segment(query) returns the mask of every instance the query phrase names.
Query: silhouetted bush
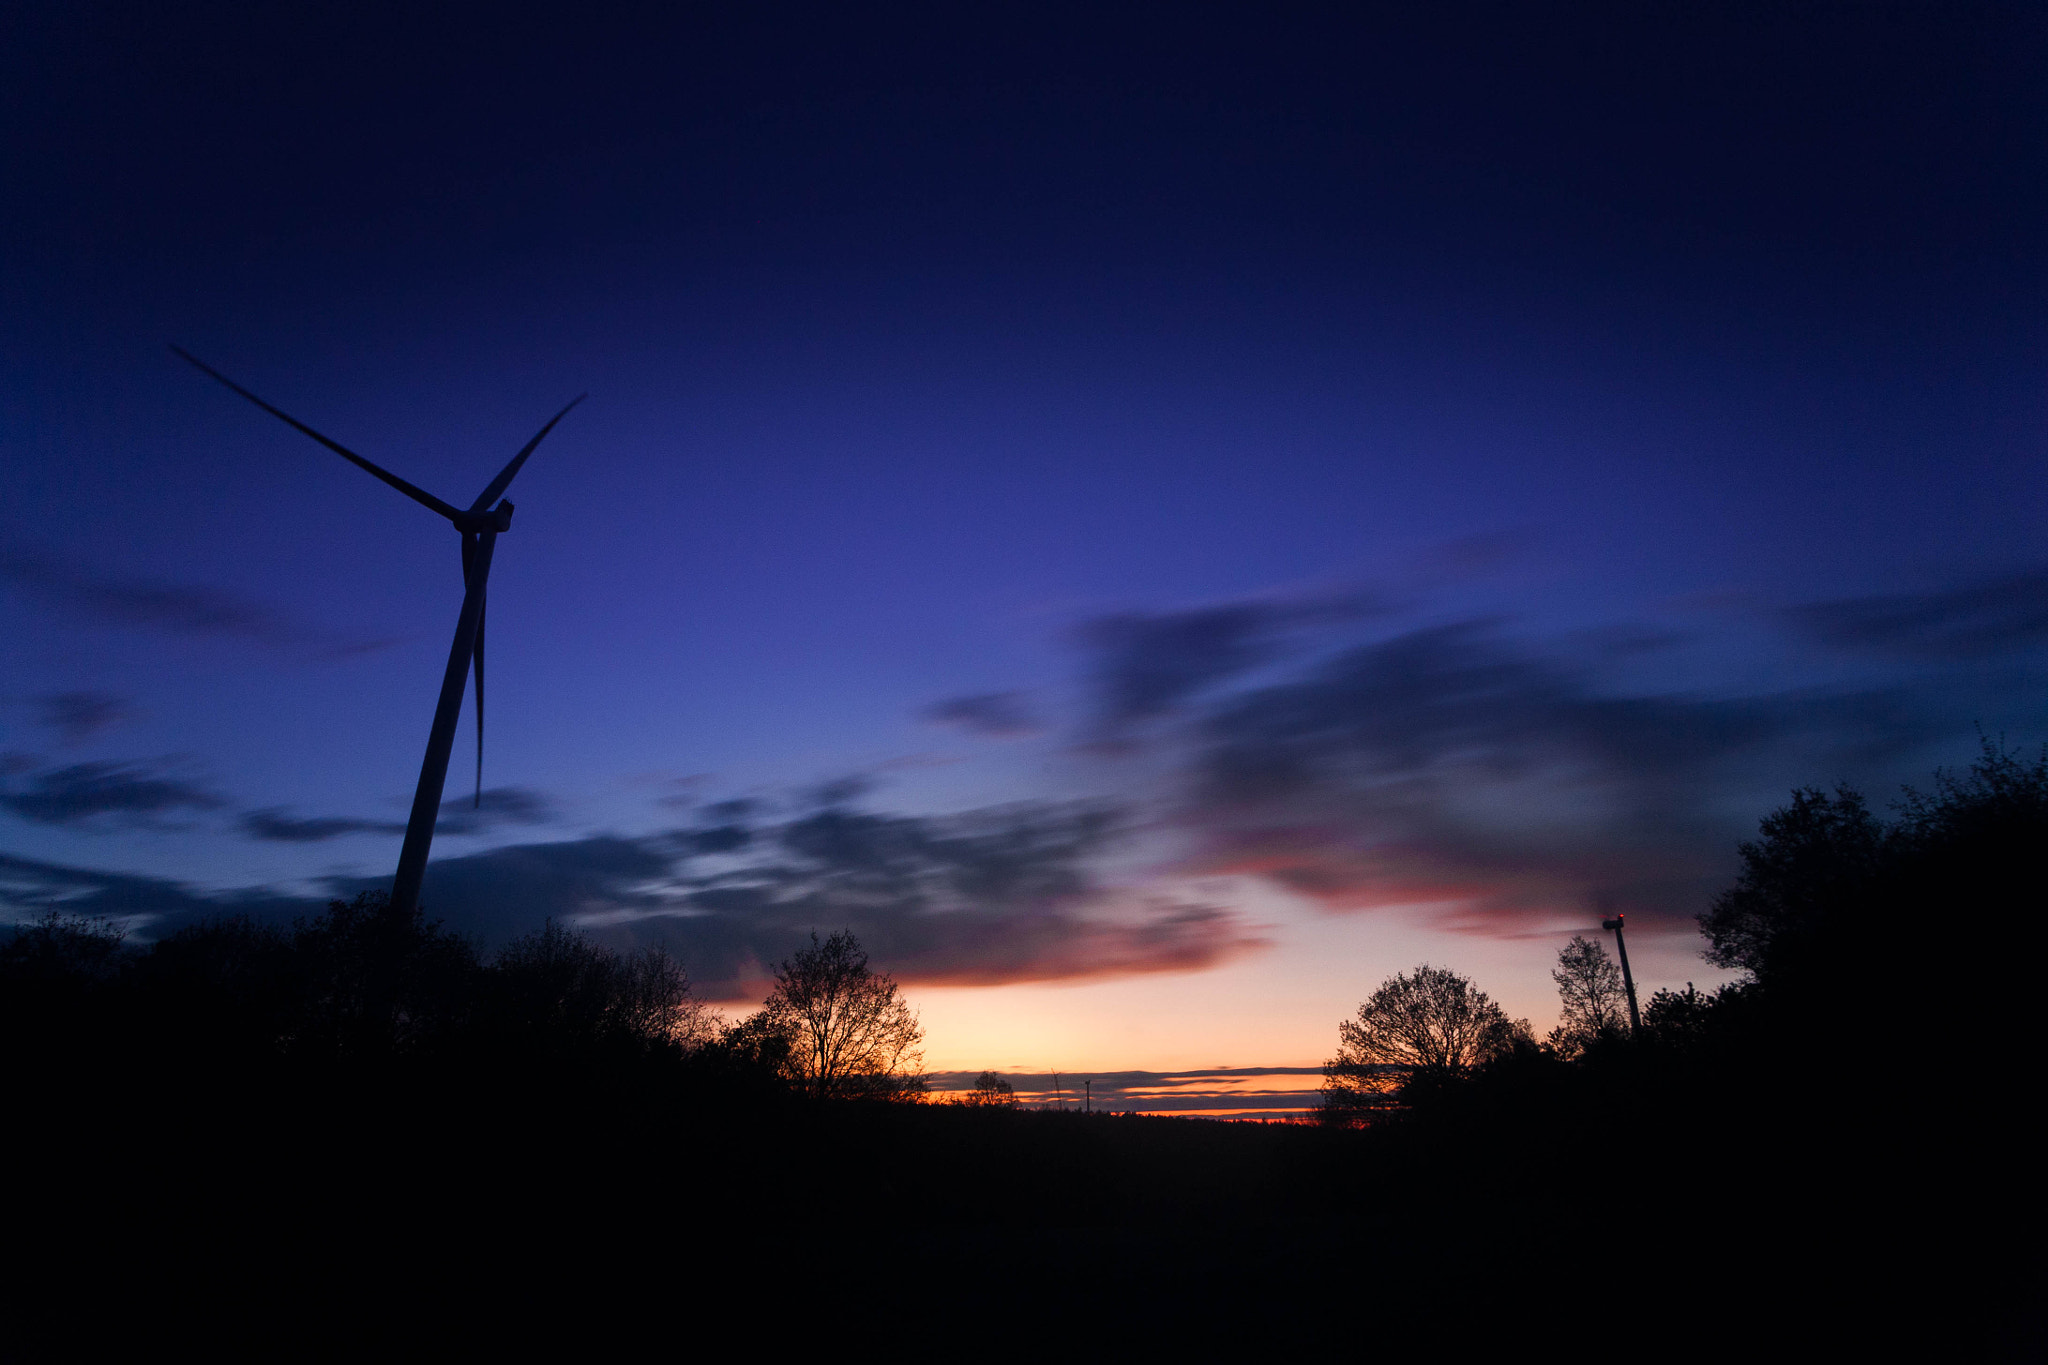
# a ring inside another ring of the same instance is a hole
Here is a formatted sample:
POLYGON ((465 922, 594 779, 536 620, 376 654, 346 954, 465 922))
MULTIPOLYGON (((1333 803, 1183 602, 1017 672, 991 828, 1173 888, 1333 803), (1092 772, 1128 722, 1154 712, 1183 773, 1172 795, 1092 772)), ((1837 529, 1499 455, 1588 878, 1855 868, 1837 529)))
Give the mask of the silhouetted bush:
POLYGON ((481 1031, 498 1044, 520 1053, 560 1056, 600 1050, 684 1052, 709 1042, 716 1028, 702 1004, 693 997, 680 964, 658 947, 621 955, 551 922, 498 952, 483 976, 481 1031))
POLYGON ((350 902, 333 901, 324 915, 295 924, 292 936, 293 963, 302 991, 303 1012, 286 1047, 314 1054, 357 1057, 432 1050, 450 1045, 470 1022, 477 1002, 480 964, 470 943, 426 919, 422 910, 400 911, 383 892, 364 892, 350 902))
POLYGON ((66 914, 52 909, 36 920, 15 928, 0 944, 0 1027, 15 1066, 49 1063, 72 1054, 120 1047, 126 1036, 120 987, 125 958, 121 932, 107 920, 66 914))

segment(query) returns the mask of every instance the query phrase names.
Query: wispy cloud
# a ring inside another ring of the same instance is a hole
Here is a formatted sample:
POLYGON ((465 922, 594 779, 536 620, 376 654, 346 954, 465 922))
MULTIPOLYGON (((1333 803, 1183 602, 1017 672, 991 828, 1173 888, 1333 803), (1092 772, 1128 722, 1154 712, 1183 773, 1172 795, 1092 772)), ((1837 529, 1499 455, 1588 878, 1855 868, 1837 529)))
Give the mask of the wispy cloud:
MULTIPOLYGON (((504 787, 483 790, 481 798, 459 797, 444 801, 434 830, 438 836, 478 835, 509 826, 531 826, 549 823, 558 818, 553 801, 543 793, 528 788, 504 787)), ((315 843, 355 835, 397 836, 406 833, 406 821, 349 817, 296 817, 285 806, 246 811, 236 823, 245 836, 264 842, 315 843)))
POLYGON ((235 639, 277 649, 306 650, 319 659, 341 660, 388 647, 395 639, 339 640, 300 625, 270 607, 215 588, 107 574, 19 545, 0 547, 0 580, 55 609, 96 620, 183 636, 235 639))
POLYGON ((954 726, 969 733, 995 738, 1021 738, 1036 734, 1042 727, 1020 692, 1007 691, 960 696, 936 703, 923 710, 922 716, 933 723, 954 726))
POLYGON ((304 644, 309 637, 270 609, 215 589, 103 575, 49 556, 17 547, 0 547, 0 578, 50 604, 114 622, 186 635, 239 637, 274 647, 304 644))
POLYGON ((1124 899, 1095 884, 1092 865, 1115 826, 1102 810, 1020 805, 939 818, 874 815, 835 807, 764 829, 731 823, 635 839, 606 836, 502 848, 432 864, 424 893, 434 913, 489 939, 523 931, 553 917, 620 940, 664 943, 681 957, 700 986, 715 997, 738 998, 815 931, 853 930, 881 965, 907 982, 978 984, 1200 969, 1264 946, 1262 934, 1226 908, 1175 900, 1124 899))
POLYGON ((128 699, 110 693, 90 690, 73 690, 45 694, 35 699, 41 723, 57 732, 61 744, 76 745, 120 724, 135 713, 128 699))
POLYGON ((239 829, 250 838, 266 842, 293 843, 316 843, 356 834, 402 835, 406 827, 403 822, 378 821, 341 817, 296 818, 283 806, 245 812, 237 822, 239 829))
POLYGON ((0 854, 0 916, 21 923, 52 909, 88 917, 104 917, 127 924, 132 930, 152 930, 223 914, 245 914, 283 919, 317 910, 321 902, 310 898, 276 893, 261 888, 239 893, 209 892, 172 879, 80 868, 0 854))
POLYGON ((1936 659, 1991 656, 2048 646, 2048 570, 2034 570, 1947 589, 1836 600, 1789 609, 1784 615, 1796 628, 1833 647, 1913 658, 1936 659))
MULTIPOLYGON (((429 913, 490 945, 555 919, 620 943, 660 943, 675 951, 707 998, 743 999, 812 934, 851 928, 881 966, 907 983, 985 984, 1199 970, 1267 946, 1261 930, 1224 906, 1120 892, 1097 881, 1097 858, 1118 830, 1111 812, 1074 806, 1022 805, 934 818, 870 814, 837 806, 769 825, 749 825, 744 804, 731 803, 727 821, 634 838, 607 835, 507 846, 431 863, 422 900, 429 913)), ((304 914, 321 902, 262 888, 214 894, 169 880, 14 860, 0 861, 0 904, 23 916, 47 905, 149 918, 156 933, 217 913, 304 914)), ((360 832, 395 833, 396 825, 344 819, 298 819, 278 810, 244 815, 244 831, 256 837, 304 843, 360 832)), ((334 895, 387 887, 388 875, 328 879, 334 895)))
POLYGON ((1766 803, 1796 782, 1886 766, 1952 728, 1918 697, 1895 691, 1721 695, 1632 693, 1608 674, 1614 654, 1594 640, 1574 655, 1564 640, 1545 648, 1512 640, 1498 622, 1476 620, 1408 632, 1350 650, 1295 677, 1218 699, 1190 725, 1179 818, 1199 842, 1198 868, 1259 874, 1335 909, 1408 901, 1455 903, 1454 925, 1481 932, 1518 933, 1532 920, 1608 905, 1684 920, 1697 911, 1766 803))
POLYGON ((1199 695, 1271 661, 1281 653, 1285 634, 1292 629, 1354 619, 1380 611, 1377 604, 1361 595, 1308 601, 1239 601, 1170 612, 1126 612, 1098 617, 1079 626, 1075 637, 1091 656, 1091 681, 1096 697, 1100 738, 1113 739, 1127 728, 1170 715, 1199 695))
POLYGON ((0 806, 19 818, 42 824, 88 829, 161 824, 164 816, 181 811, 208 811, 223 808, 227 800, 199 784, 138 764, 82 763, 31 775, 25 791, 0 793, 0 806))
POLYGON ((443 802, 436 825, 436 833, 442 835, 475 835, 510 826, 531 826, 551 823, 559 817, 552 798, 535 789, 520 787, 497 787, 483 790, 479 796, 451 798, 443 802))

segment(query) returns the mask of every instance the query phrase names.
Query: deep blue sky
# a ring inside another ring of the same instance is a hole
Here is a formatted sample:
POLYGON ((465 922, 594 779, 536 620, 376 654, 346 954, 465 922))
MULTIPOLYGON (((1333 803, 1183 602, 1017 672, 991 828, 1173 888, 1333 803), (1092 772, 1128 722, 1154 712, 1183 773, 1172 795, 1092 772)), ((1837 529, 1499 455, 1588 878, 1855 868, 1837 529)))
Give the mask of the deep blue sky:
POLYGON ((1194 1065, 1312 1060, 1337 1013, 1419 955, 1466 965, 1523 1012, 1545 1012, 1549 953, 1604 906, 1636 911, 1653 980, 1700 977, 1688 920, 1733 866, 1733 844, 1793 784, 1854 780, 1880 796, 1974 755, 1977 724, 2026 746, 2043 739, 2048 191, 2048 19, 2026 6, 914 7, 444 13, 349 7, 78 7, 9 16, 0 39, 0 462, 0 747, 8 751, 0 839, 17 913, 64 895, 162 929, 233 894, 273 911, 389 871, 461 585, 454 536, 432 517, 174 361, 176 340, 303 419, 451 501, 465 501, 563 400, 592 393, 521 475, 493 579, 489 818, 438 843, 433 908, 489 939, 555 914, 679 947, 708 989, 738 994, 809 925, 853 924, 955 1034, 939 1061, 1194 1065), (1175 1034, 1166 998, 1210 1002, 1175 1034))

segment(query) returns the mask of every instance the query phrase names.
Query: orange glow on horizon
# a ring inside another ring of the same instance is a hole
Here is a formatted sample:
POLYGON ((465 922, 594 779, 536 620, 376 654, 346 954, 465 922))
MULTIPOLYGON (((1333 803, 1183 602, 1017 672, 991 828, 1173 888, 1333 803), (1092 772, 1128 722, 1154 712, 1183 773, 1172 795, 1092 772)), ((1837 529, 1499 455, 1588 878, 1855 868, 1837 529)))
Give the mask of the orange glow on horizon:
MULTIPOLYGON (((1136 1070, 1166 1073, 1232 1067, 1318 1067, 1335 1049, 1338 1025, 1387 977, 1427 962, 1458 970, 1541 1036, 1557 1021, 1556 987, 1549 975, 1560 947, 1589 924, 1560 916, 1554 927, 1531 928, 1510 937, 1475 934, 1456 906, 1414 904, 1335 915, 1309 901, 1247 881, 1237 907, 1273 941, 1267 950, 1235 957, 1207 970, 980 986, 904 983, 903 993, 923 1019, 926 1063, 930 1071, 1074 1076, 1136 1070)), ((1696 936, 1632 937, 1638 986, 1644 1000, 1658 987, 1712 986, 1731 976, 1700 961, 1696 936)))

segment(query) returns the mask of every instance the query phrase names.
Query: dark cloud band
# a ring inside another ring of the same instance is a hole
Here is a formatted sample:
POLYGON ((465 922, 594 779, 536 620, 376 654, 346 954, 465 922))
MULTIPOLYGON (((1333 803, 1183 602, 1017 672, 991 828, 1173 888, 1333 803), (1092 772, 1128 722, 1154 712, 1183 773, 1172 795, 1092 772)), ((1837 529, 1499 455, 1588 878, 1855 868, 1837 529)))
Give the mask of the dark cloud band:
MULTIPOLYGON (((662 943, 683 960, 700 990, 712 998, 742 998, 814 930, 852 929, 881 966, 908 983, 982 984, 1201 969, 1266 945, 1257 930, 1226 909, 1174 900, 1125 901, 1095 883, 1091 866, 1117 826, 1109 812, 1079 807, 1015 806, 938 818, 884 816, 833 808, 761 830, 730 824, 631 838, 605 836, 503 847, 432 863, 423 899, 429 913, 487 943, 501 942, 555 918, 620 943, 662 943)), ((317 902, 269 893, 213 895, 174 882, 15 861, 0 897, 19 917, 68 897, 84 912, 144 916, 155 934, 207 915, 242 911, 303 914, 317 902)), ((359 831, 364 822, 296 820, 275 811, 252 814, 276 838, 305 842, 359 831)), ((389 886, 383 876, 330 882, 337 895, 389 886)))
POLYGON ((110 763, 84 763, 38 773, 30 778, 25 791, 0 794, 0 806, 19 818, 36 823, 85 829, 161 822, 164 817, 183 811, 208 811, 225 807, 225 799, 198 784, 139 765, 110 763))

